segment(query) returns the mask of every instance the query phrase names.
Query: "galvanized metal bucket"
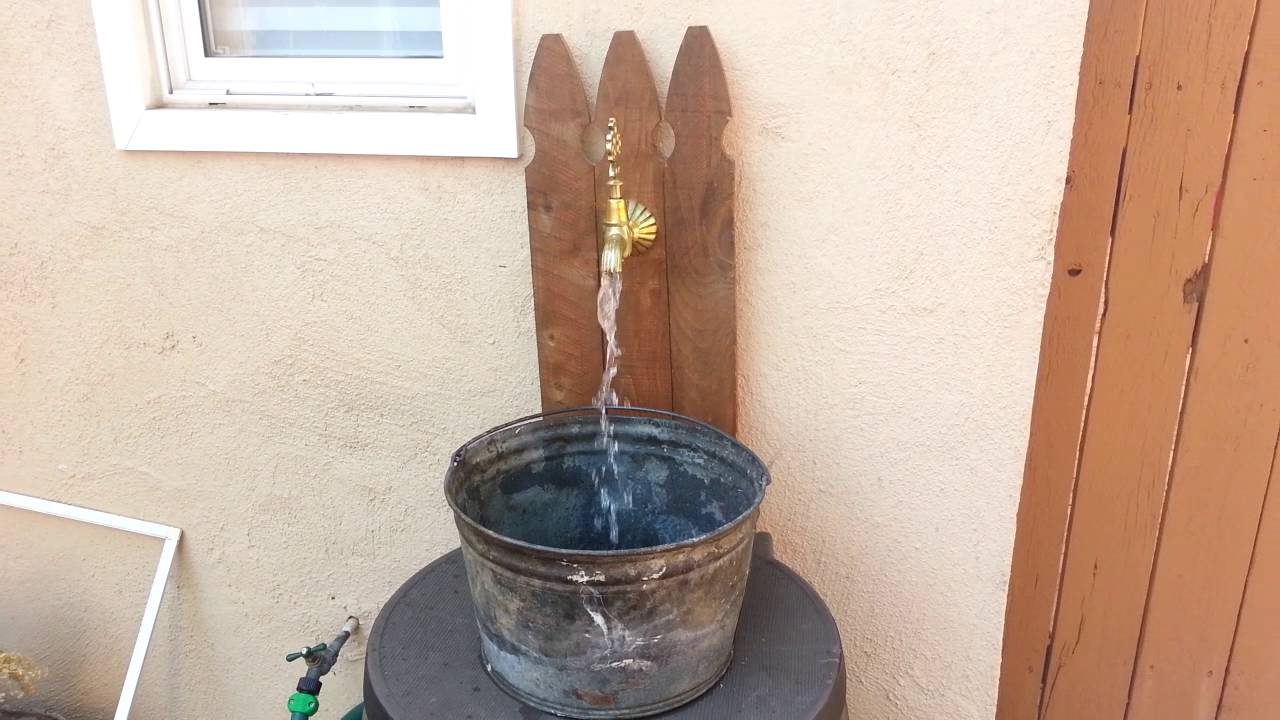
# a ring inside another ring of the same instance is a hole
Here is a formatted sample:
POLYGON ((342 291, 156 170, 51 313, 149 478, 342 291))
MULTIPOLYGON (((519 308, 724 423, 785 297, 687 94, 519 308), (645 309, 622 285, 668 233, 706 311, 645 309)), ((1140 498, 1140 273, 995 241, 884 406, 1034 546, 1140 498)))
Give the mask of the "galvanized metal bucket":
POLYGON ((526 704, 551 713, 580 718, 629 718, 656 714, 689 702, 713 686, 727 668, 750 564, 755 523, 769 477, 763 463, 742 444, 709 425, 672 413, 627 408, 610 410, 618 479, 631 484, 631 507, 617 510, 618 543, 612 542, 600 498, 604 460, 599 409, 585 408, 527 417, 490 430, 459 448, 446 475, 445 490, 457 523, 479 627, 484 665, 497 684, 526 704))

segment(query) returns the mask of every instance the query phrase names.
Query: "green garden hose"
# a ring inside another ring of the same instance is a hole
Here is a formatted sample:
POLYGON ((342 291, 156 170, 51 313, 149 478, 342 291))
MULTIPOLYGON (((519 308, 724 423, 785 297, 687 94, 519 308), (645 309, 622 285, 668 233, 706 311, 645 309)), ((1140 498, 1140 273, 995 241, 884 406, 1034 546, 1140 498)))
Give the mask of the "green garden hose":
POLYGON ((354 708, 345 715, 343 716, 342 720, 363 720, 364 714, 364 704, 362 703, 354 708))

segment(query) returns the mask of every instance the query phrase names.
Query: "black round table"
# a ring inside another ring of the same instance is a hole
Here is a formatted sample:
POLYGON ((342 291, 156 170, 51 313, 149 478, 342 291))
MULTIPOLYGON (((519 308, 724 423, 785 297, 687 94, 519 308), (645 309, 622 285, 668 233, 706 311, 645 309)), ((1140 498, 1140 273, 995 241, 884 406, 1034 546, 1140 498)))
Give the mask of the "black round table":
MULTIPOLYGON (((556 717, 525 706, 501 691, 488 677, 479 658, 479 640, 460 550, 455 550, 419 571, 392 596, 376 620, 368 641, 364 684, 366 720, 549 720, 556 717)), ((810 586, 786 566, 768 556, 769 538, 760 536, 746 592, 731 667, 721 681, 697 701, 656 717, 666 720, 839 720, 846 718, 844 662, 838 631, 829 610, 810 586)))

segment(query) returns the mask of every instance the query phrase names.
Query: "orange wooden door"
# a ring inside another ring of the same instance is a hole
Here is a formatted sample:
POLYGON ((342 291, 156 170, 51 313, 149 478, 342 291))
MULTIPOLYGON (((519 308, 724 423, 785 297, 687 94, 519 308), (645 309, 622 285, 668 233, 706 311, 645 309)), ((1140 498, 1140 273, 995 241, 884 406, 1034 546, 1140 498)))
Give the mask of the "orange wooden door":
POLYGON ((1090 9, 1071 158, 1046 319, 1009 594, 998 719, 1151 720, 1280 718, 1280 500, 1269 494, 1280 433, 1280 0, 1094 0, 1090 9))

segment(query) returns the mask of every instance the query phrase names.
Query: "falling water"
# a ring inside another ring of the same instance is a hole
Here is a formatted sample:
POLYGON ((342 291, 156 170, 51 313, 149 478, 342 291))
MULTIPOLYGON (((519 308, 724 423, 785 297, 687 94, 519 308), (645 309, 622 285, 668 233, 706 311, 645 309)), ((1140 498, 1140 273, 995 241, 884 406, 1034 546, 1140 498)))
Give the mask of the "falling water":
POLYGON ((630 508, 632 503, 630 488, 624 484, 618 472, 617 459, 618 442, 615 438, 607 410, 608 406, 618 404, 617 394, 612 385, 618 371, 618 359, 621 353, 617 338, 617 315, 622 289, 622 275, 618 272, 606 272, 601 274, 601 284, 598 295, 597 318, 605 337, 606 357, 600 387, 594 399, 596 405, 600 410, 600 442, 605 458, 603 466, 592 474, 600 497, 602 513, 596 517, 597 530, 603 530, 603 524, 607 518, 610 541, 615 548, 619 543, 618 511, 630 508))

